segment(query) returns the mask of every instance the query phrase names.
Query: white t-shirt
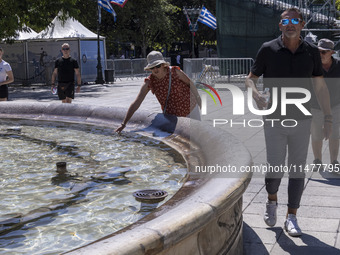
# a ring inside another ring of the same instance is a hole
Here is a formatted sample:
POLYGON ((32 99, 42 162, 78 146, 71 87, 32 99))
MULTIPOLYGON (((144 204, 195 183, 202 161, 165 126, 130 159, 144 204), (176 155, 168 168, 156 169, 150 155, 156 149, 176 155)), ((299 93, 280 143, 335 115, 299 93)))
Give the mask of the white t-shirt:
POLYGON ((2 82, 6 80, 7 76, 7 72, 12 70, 10 64, 3 60, 0 63, 0 82, 2 82))

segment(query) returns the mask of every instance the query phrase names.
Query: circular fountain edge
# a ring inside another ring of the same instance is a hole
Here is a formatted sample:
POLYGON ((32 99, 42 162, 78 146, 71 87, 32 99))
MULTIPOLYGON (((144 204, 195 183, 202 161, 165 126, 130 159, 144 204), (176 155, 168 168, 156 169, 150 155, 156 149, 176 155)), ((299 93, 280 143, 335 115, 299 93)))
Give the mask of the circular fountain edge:
MULTIPOLYGON (((242 215, 242 196, 251 178, 251 174, 246 173, 230 176, 223 174, 196 174, 194 167, 189 167, 190 175, 183 187, 178 191, 174 197, 155 211, 134 224, 115 233, 85 246, 66 253, 70 255, 79 254, 177 254, 243 254, 242 229, 243 224, 242 215)), ((164 142, 174 147, 188 160, 194 154, 204 158, 204 165, 228 165, 243 166, 251 164, 251 156, 239 140, 226 132, 206 126, 202 123, 184 118, 179 118, 173 134, 163 138, 164 142)), ((0 113, 0 118, 48 120, 114 127, 118 126, 124 117, 126 109, 121 108, 90 106, 77 104, 44 103, 37 102, 21 104, 16 102, 6 102, 1 104, 0 113)), ((129 123, 129 129, 138 129, 144 132, 143 128, 152 126, 155 116, 138 110, 129 123)))

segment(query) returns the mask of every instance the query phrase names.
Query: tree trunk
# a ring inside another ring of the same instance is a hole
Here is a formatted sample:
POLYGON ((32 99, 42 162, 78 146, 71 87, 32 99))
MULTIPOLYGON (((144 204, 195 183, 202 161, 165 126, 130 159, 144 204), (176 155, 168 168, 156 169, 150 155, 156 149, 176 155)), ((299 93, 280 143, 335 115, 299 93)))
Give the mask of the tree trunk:
POLYGON ((145 58, 146 58, 147 55, 146 54, 147 47, 146 42, 145 33, 143 33, 142 46, 142 57, 145 58))

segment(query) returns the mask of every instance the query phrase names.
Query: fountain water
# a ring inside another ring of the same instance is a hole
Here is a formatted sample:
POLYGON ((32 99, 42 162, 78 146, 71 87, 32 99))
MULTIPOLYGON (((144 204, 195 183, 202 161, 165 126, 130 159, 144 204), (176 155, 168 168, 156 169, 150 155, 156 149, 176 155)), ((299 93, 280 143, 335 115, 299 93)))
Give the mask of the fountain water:
MULTIPOLYGON (((127 130, 134 131, 130 134, 140 134, 153 137, 169 145, 179 151, 186 161, 188 166, 189 175, 182 187, 170 200, 142 219, 131 225, 82 247, 67 252, 68 255, 85 254, 107 255, 112 254, 128 255, 139 254, 235 254, 243 254, 242 231, 242 195, 250 181, 251 173, 218 174, 200 173, 195 172, 195 166, 204 166, 215 165, 224 166, 231 165, 237 167, 251 165, 251 157, 240 141, 226 132, 212 128, 196 121, 191 121, 185 118, 176 119, 175 125, 169 125, 160 118, 149 113, 137 112, 130 121, 127 130), (165 134, 170 128, 173 134, 165 134)), ((90 106, 35 103, 22 105, 14 102, 6 102, 1 105, 0 112, 0 118, 12 118, 42 120, 51 120, 72 123, 94 125, 98 127, 107 127, 111 130, 118 125, 124 117, 126 109, 90 106)), ((90 205, 89 210, 96 211, 99 207, 90 205)), ((68 171, 72 170, 72 164, 68 164, 68 171)), ((73 226, 68 223, 66 231, 73 226)), ((86 234, 91 235, 91 230, 86 234)))
POLYGON ((0 121, 0 128, 0 158, 5 159, 0 162, 1 182, 0 197, 2 198, 0 210, 0 254, 38 254, 59 253, 83 245, 112 233, 136 221, 151 212, 154 207, 150 207, 139 210, 139 202, 134 200, 132 193, 142 188, 163 188, 172 196, 180 187, 187 172, 185 162, 177 152, 159 141, 146 138, 136 134, 121 136, 113 136, 111 129, 78 125, 47 122, 17 121, 0 121))

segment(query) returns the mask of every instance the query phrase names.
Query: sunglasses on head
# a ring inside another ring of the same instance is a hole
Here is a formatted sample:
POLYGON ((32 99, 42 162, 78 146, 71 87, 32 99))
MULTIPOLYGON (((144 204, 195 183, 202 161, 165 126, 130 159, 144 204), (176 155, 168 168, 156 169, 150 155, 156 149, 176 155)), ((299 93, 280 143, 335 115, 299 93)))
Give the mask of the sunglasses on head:
POLYGON ((156 68, 158 69, 159 68, 163 65, 161 64, 158 65, 154 67, 150 68, 150 70, 152 70, 156 68))
POLYGON ((62 48, 62 50, 69 50, 71 48, 62 48))
POLYGON ((290 20, 292 24, 295 25, 299 24, 302 20, 299 18, 293 18, 291 19, 281 19, 281 23, 284 27, 285 26, 289 24, 289 22, 290 20))

